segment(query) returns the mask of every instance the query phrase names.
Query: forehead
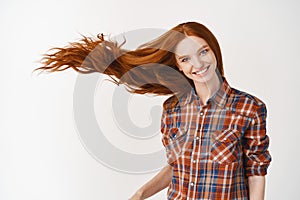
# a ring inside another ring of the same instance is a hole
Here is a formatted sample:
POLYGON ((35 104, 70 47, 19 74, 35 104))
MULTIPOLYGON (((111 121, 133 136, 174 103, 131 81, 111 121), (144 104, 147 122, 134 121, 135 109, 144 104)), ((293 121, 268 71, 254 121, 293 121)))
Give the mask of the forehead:
POLYGON ((185 38, 178 43, 175 49, 175 54, 177 54, 176 56, 186 55, 190 55, 194 53, 204 46, 206 45, 208 46, 207 42, 203 39, 199 37, 193 36, 189 36, 185 38))

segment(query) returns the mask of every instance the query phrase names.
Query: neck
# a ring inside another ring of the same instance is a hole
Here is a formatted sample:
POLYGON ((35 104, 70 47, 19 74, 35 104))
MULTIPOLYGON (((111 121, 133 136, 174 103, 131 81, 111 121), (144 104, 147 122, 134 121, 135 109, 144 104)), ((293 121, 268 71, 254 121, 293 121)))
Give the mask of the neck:
POLYGON ((209 98, 211 98, 220 87, 221 82, 220 81, 216 73, 209 81, 205 82, 194 82, 197 95, 200 97, 201 105, 206 105, 207 102, 209 98))

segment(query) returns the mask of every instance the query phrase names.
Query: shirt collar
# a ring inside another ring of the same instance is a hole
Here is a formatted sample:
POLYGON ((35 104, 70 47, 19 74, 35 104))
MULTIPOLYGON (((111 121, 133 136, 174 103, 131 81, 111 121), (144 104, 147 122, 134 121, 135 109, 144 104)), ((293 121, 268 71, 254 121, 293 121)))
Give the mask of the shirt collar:
MULTIPOLYGON (((220 88, 214 94, 208 101, 212 101, 217 105, 222 108, 224 108, 226 104, 228 99, 231 92, 231 88, 228 83, 225 77, 222 77, 220 88)), ((185 103, 190 103, 195 99, 200 100, 199 96, 196 93, 194 88, 193 86, 191 90, 187 95, 185 101, 182 102, 185 103)))

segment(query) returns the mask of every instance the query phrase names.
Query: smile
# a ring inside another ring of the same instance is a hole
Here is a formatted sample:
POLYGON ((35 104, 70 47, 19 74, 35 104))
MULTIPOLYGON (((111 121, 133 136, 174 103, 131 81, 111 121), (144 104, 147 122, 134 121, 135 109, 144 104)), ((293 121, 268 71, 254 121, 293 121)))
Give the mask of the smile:
POLYGON ((205 73, 208 69, 209 69, 210 65, 206 67, 201 70, 193 72, 192 73, 192 74, 196 74, 197 75, 205 73))

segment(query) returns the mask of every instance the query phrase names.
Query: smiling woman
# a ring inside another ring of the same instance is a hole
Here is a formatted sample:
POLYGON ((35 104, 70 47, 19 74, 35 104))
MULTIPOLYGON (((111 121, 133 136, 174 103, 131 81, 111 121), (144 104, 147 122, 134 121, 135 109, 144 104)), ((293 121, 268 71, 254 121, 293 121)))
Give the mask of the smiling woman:
POLYGON ((167 199, 228 199, 232 200, 241 199, 264 199, 265 176, 271 160, 268 150, 269 138, 266 134, 266 105, 257 97, 230 87, 224 75, 221 51, 215 36, 203 25, 196 22, 186 22, 178 25, 156 39, 142 45, 132 52, 121 48, 123 46, 104 39, 103 33, 95 39, 85 37, 80 41, 63 48, 55 48, 53 53, 44 55, 43 66, 37 69, 51 72, 60 71, 71 68, 81 73, 91 73, 96 72, 105 74, 111 77, 116 84, 126 84, 129 92, 142 94, 147 93, 159 95, 173 95, 164 102, 161 122, 162 142, 165 147, 168 164, 152 179, 140 188, 130 199, 135 200, 145 199, 168 187, 167 199))
POLYGON ((194 36, 189 36, 182 40, 177 46, 175 50, 176 58, 178 65, 179 70, 183 72, 185 76, 193 80, 197 93, 200 97, 202 105, 208 100, 208 99, 219 87, 218 76, 220 76, 217 67, 217 63, 216 58, 213 52, 205 40, 201 38, 194 36), (204 94, 205 89, 208 84, 213 84, 210 91, 204 94))

